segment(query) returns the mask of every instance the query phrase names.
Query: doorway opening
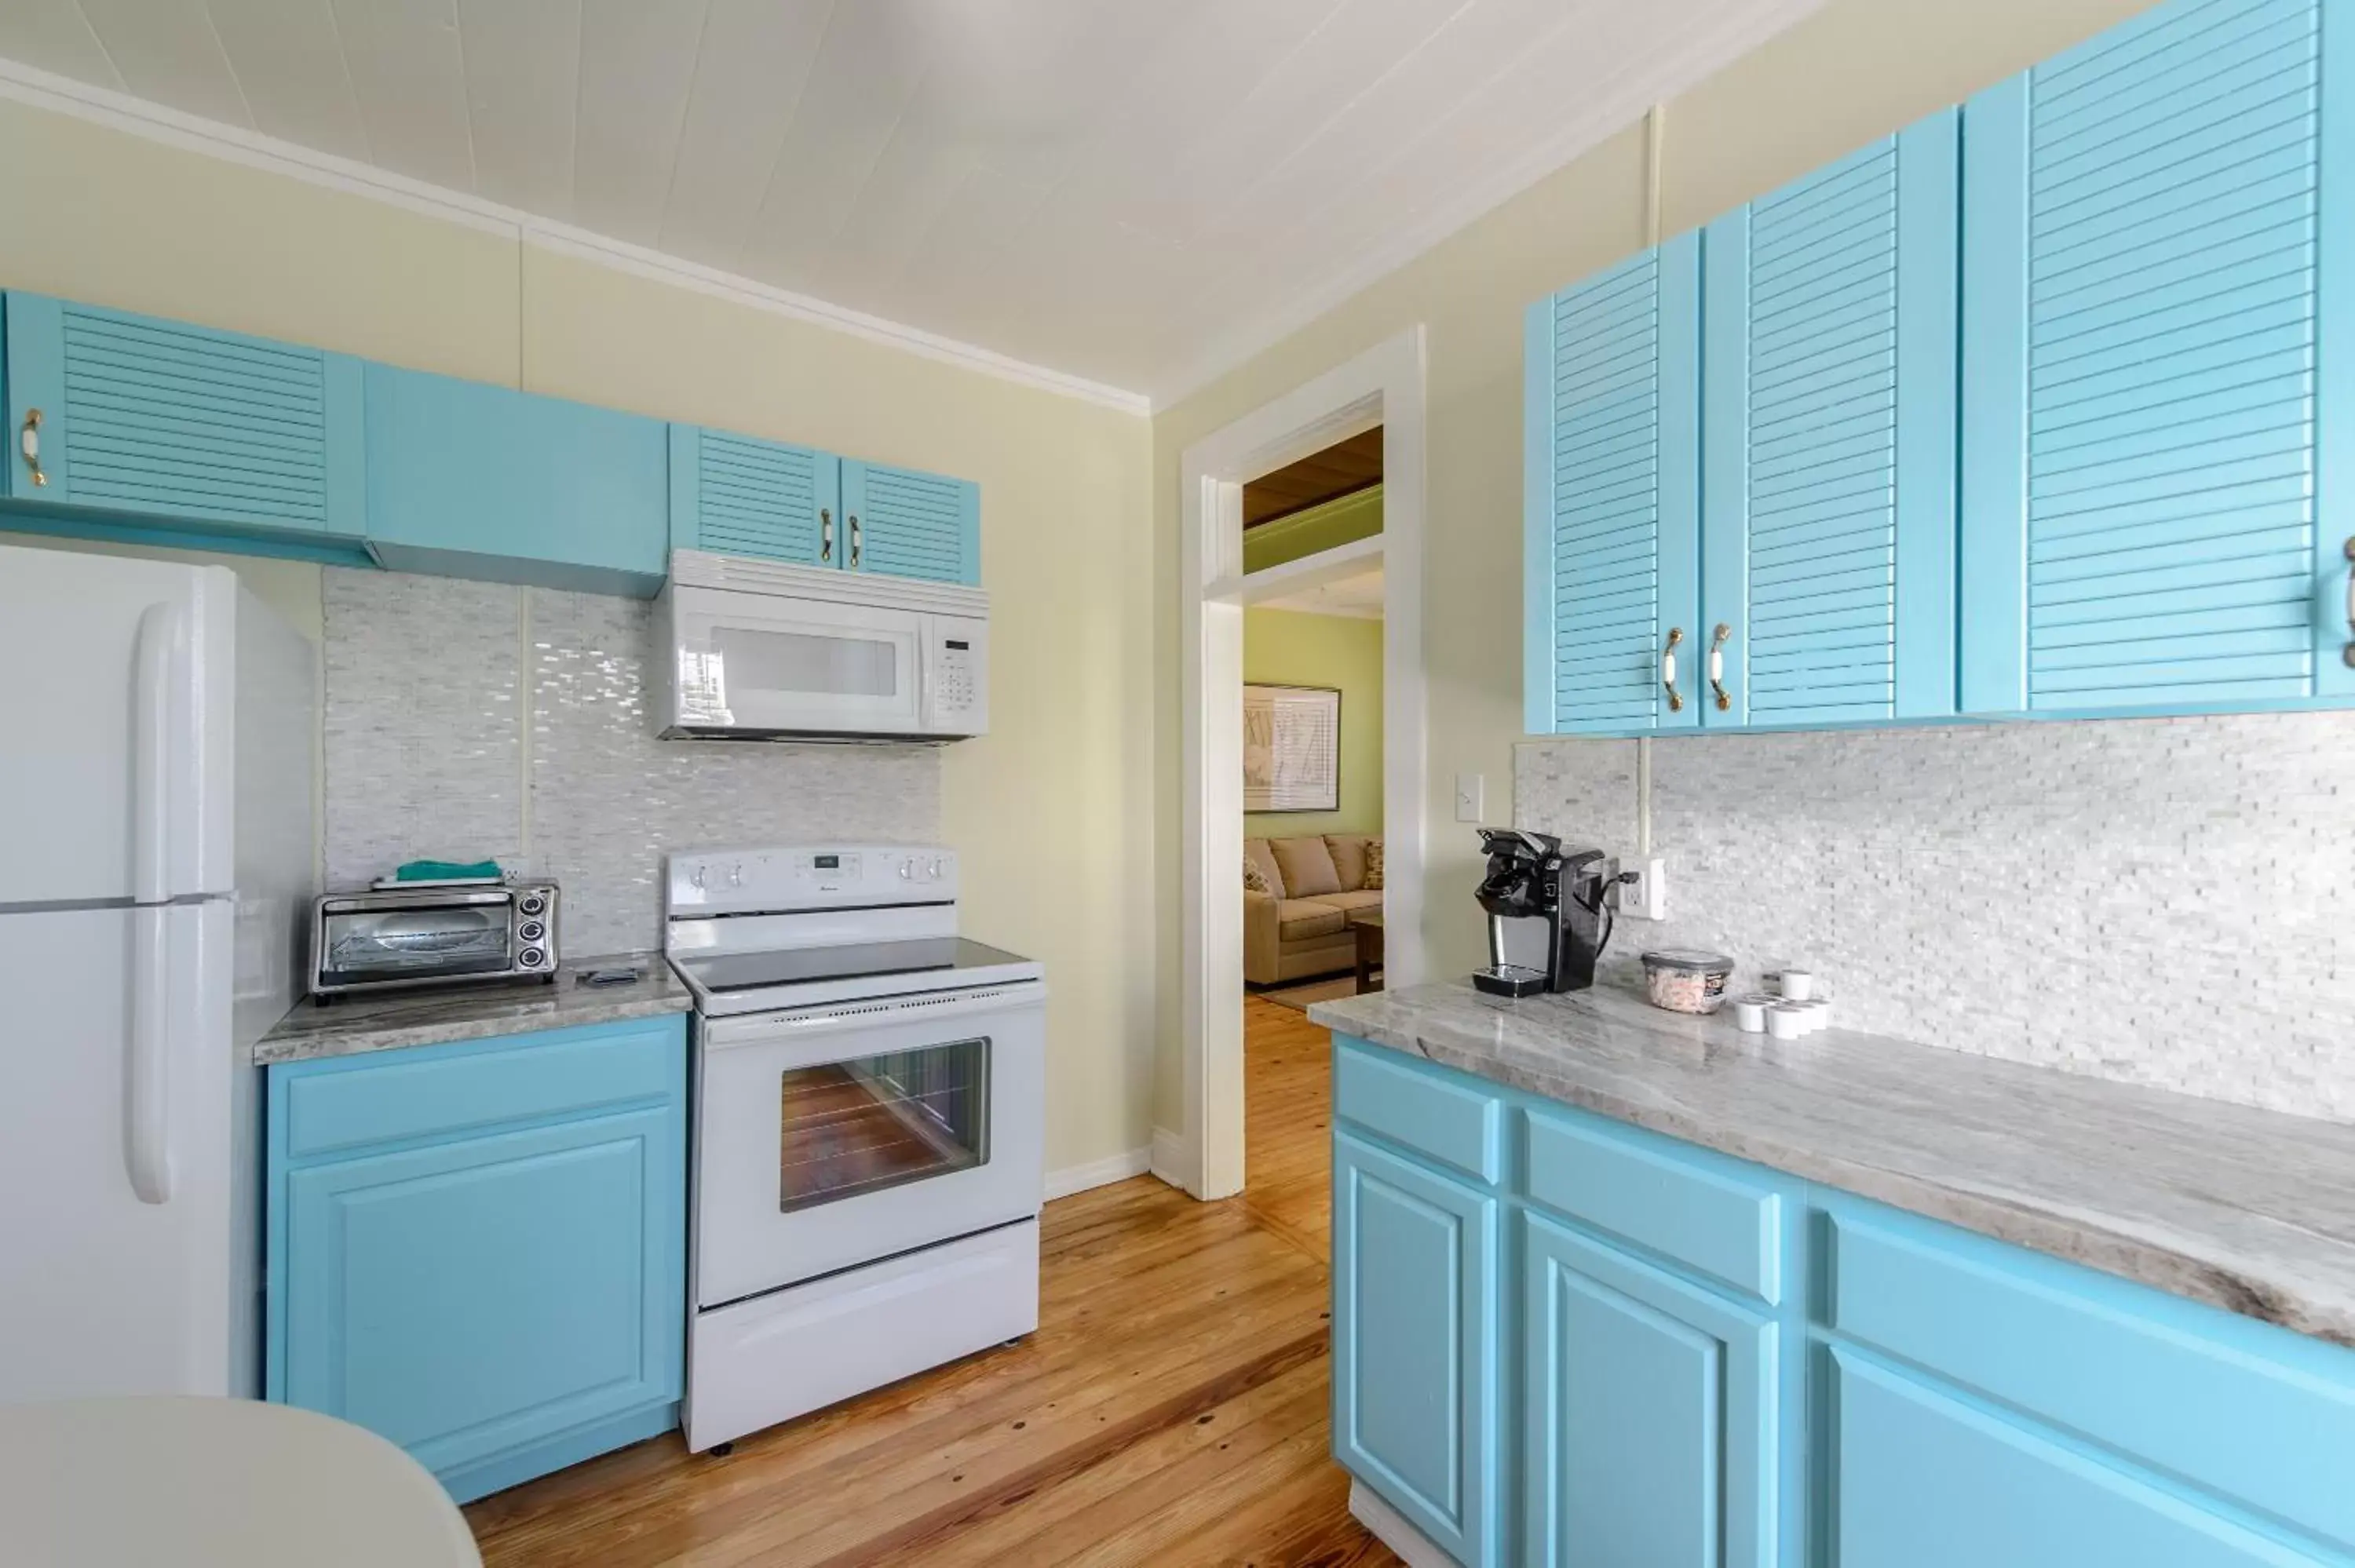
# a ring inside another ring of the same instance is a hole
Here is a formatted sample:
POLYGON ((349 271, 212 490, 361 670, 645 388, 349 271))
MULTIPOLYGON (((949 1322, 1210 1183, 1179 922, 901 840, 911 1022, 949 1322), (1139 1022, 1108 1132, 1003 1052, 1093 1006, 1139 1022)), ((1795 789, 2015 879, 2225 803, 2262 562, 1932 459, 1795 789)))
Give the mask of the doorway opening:
POLYGON ((1181 959, 1185 1118, 1175 1156, 1156 1165, 1198 1198, 1229 1197, 1244 1187, 1247 863, 1275 870, 1259 920, 1261 947, 1274 941, 1274 979, 1304 978, 1310 967, 1353 980, 1369 918, 1385 981, 1403 985, 1419 979, 1425 779, 1421 609, 1423 450, 1423 343, 1417 326, 1188 447, 1182 462, 1183 937, 1181 959), (1285 894, 1314 886, 1329 911, 1292 908, 1291 975, 1284 971, 1284 903, 1285 894), (1350 790, 1339 772, 1353 741, 1363 775, 1350 790), (1378 888, 1366 888, 1368 845, 1379 844, 1378 888), (1304 618, 1357 622, 1353 637, 1304 618), (1300 832, 1271 831, 1296 811, 1300 832), (1297 840, 1288 856, 1272 847, 1278 836, 1297 840), (1348 665, 1359 674, 1305 678, 1348 665), (1286 858, 1296 863, 1294 883, 1283 882, 1286 858))

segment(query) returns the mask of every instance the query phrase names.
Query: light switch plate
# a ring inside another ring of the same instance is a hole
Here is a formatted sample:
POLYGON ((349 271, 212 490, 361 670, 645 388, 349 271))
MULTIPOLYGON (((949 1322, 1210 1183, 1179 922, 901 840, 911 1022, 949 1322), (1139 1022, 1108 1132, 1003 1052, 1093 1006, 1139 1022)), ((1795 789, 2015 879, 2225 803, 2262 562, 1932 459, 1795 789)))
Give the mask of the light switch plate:
POLYGON ((1483 775, 1459 773, 1455 778, 1455 818, 1459 822, 1476 823, 1484 821, 1485 779, 1483 775))

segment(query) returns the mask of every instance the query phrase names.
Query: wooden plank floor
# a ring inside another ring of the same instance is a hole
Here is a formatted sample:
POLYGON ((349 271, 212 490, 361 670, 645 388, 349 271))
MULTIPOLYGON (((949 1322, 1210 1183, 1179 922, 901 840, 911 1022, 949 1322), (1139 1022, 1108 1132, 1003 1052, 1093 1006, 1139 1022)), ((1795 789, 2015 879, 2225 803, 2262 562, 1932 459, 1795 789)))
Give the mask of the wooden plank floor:
POLYGON ((1347 1477, 1329 1459, 1327 1322, 1329 1037, 1298 1013, 1255 999, 1246 1001, 1248 1192, 1239 1200, 1202 1205, 1146 1176, 1050 1203, 1044 1213, 1041 1326, 1034 1336, 741 1440, 728 1457, 689 1456, 673 1434, 481 1501, 466 1510, 488 1568, 762 1564, 1124 1564, 1343 1568, 1399 1563, 1346 1514, 1347 1477))

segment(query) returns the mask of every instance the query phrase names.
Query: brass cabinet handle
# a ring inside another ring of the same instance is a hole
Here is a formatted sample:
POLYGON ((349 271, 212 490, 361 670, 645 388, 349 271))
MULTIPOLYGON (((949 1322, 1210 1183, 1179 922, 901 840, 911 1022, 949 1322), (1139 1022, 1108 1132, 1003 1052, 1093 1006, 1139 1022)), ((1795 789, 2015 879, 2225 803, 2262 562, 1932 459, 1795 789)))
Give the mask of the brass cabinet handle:
POLYGON ((822 507, 820 514, 821 522, 821 562, 829 562, 833 559, 834 535, 830 509, 822 507))
POLYGON ((1714 628, 1709 657, 1708 671, 1717 709, 1722 713, 1731 709, 1731 696, 1723 683, 1724 666, 1724 648, 1732 634, 1730 624, 1721 622, 1714 628))
POLYGON ((44 415, 38 408, 28 409, 20 434, 20 448, 22 455, 30 471, 32 484, 37 487, 45 487, 49 482, 40 462, 38 432, 42 425, 44 415))
POLYGON ((1661 657, 1661 679, 1667 694, 1669 708, 1672 713, 1681 712, 1685 700, 1675 687, 1678 675, 1676 650, 1683 641, 1684 632, 1680 627, 1672 627, 1661 657))
POLYGON ((848 565, 854 570, 860 567, 863 550, 863 543, 859 521, 856 514, 847 515, 850 537, 848 565))

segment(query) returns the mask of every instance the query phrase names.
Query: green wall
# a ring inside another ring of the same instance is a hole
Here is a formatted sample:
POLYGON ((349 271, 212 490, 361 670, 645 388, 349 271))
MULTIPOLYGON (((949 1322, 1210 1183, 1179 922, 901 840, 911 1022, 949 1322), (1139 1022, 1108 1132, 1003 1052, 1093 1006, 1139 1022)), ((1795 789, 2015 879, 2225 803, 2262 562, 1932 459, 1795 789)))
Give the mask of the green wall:
POLYGON ((1329 832, 1380 833, 1383 821, 1383 622, 1375 620, 1268 609, 1246 609, 1244 620, 1243 673, 1246 683, 1337 687, 1342 691, 1338 811, 1245 814, 1245 837, 1277 837, 1329 832))

